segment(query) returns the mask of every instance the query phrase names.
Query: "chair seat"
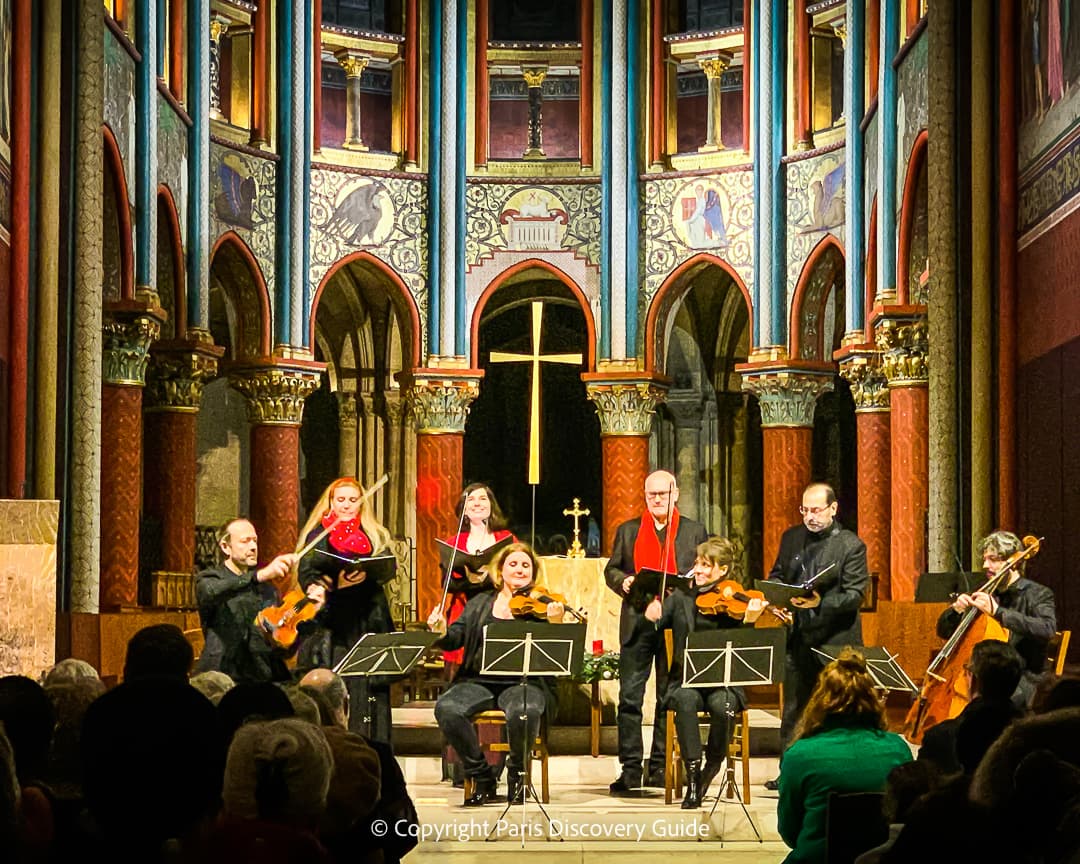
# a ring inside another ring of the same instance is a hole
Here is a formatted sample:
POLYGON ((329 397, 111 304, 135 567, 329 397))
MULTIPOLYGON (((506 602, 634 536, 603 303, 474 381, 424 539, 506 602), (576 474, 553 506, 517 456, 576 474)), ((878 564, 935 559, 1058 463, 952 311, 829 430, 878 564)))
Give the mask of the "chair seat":
MULTIPOLYGON (((541 801, 546 804, 550 802, 549 781, 549 755, 547 743, 547 724, 546 719, 541 722, 540 731, 530 749, 529 765, 525 769, 531 779, 531 761, 538 760, 541 766, 541 801)), ((506 722, 505 712, 499 708, 478 712, 471 718, 474 726, 505 726, 506 722)), ((510 752, 509 744, 504 742, 493 742, 481 745, 483 749, 492 752, 510 752)), ((472 781, 466 777, 464 794, 466 799, 472 795, 472 781)))

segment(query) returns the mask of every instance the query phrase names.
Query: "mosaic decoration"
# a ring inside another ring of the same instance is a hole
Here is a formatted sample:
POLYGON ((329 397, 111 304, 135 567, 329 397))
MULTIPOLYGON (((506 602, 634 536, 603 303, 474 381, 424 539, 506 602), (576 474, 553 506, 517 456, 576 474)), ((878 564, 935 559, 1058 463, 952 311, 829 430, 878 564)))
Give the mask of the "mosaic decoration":
POLYGON ((925 31, 906 56, 898 71, 898 92, 897 119, 898 163, 896 197, 898 214, 902 205, 902 197, 912 147, 920 131, 928 127, 928 41, 925 31))
MULTIPOLYGON (((135 86, 134 82, 135 68, 134 61, 118 44, 115 36, 106 28, 104 43, 105 54, 104 107, 104 120, 114 135, 127 173, 134 164, 135 128, 135 86)), ((129 176, 127 185, 130 202, 134 206, 135 185, 129 176)))
POLYGON ((159 95, 158 103, 158 182, 167 186, 172 194, 177 210, 182 237, 186 248, 187 240, 187 175, 188 171, 187 152, 187 127, 167 101, 159 95))
POLYGON ((787 221, 787 293, 790 302, 805 262, 813 249, 828 232, 834 235, 843 245, 845 241, 844 217, 845 213, 845 151, 841 148, 806 159, 788 163, 786 167, 787 221))
POLYGON ((421 333, 417 334, 423 345, 427 326, 427 242, 426 221, 427 187, 421 179, 403 175, 366 175, 320 167, 311 171, 311 255, 310 284, 312 297, 328 271, 341 259, 356 251, 365 251, 386 264, 405 282, 419 311, 421 333))
POLYGON ((664 178, 644 183, 643 225, 645 236, 643 268, 644 276, 641 307, 642 315, 669 273, 695 254, 708 252, 722 258, 735 269, 752 294, 753 274, 753 175, 750 169, 701 177, 664 178))
POLYGON ((569 250, 592 265, 599 265, 601 192, 599 184, 471 183, 467 187, 466 265, 471 268, 501 249, 524 249, 569 250), (530 223, 535 231, 526 230, 530 223))

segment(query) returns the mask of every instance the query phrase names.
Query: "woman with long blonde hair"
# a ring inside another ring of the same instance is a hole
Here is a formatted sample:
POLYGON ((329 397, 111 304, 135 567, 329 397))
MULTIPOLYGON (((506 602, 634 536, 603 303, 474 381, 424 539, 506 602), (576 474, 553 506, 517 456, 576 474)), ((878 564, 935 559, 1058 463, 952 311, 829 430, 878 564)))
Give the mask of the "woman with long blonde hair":
MULTIPOLYGON (((320 609, 316 622, 328 631, 330 643, 328 665, 336 665, 364 634, 393 632, 394 627, 388 602, 381 584, 364 571, 361 559, 384 554, 390 542, 390 533, 377 519, 359 481, 351 477, 341 477, 330 484, 320 497, 301 531, 298 550, 326 531, 314 548, 298 562, 298 578, 301 586, 320 609)), ((390 742, 391 718, 388 685, 371 684, 364 677, 349 677, 348 681, 351 703, 350 728, 377 740, 390 742)))
POLYGON ((910 746, 898 735, 887 731, 883 700, 878 695, 862 655, 848 648, 823 670, 796 727, 794 741, 784 754, 779 781, 778 827, 781 837, 793 849, 784 862, 824 862, 826 854, 826 819, 829 796, 834 793, 882 792, 891 769, 912 760, 910 746))

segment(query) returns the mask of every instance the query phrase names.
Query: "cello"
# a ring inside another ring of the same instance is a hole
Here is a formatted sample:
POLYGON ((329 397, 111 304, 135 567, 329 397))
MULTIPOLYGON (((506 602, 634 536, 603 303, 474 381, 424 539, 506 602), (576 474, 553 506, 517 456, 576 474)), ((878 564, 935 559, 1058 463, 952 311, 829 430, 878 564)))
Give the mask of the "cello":
MULTIPOLYGON (((986 639, 1005 641, 1009 638, 1008 631, 993 618, 973 606, 966 610, 955 630, 928 667, 918 698, 911 708, 905 721, 904 735, 911 743, 920 744, 925 730, 943 721, 958 716, 971 699, 966 667, 975 644, 986 639)), ((1001 569, 988 580, 976 593, 995 594, 1008 586, 1017 567, 1039 551, 1041 539, 1030 535, 1023 538, 1024 548, 1009 557, 1001 569)))

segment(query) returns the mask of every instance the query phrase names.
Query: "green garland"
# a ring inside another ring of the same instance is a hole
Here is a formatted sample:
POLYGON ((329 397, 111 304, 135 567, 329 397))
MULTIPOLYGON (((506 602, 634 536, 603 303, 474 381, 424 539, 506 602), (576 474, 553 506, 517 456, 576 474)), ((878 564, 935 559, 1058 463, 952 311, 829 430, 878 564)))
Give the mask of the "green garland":
POLYGON ((606 651, 600 654, 590 654, 585 656, 576 679, 586 683, 592 683, 605 680, 615 680, 619 678, 619 652, 606 651))

